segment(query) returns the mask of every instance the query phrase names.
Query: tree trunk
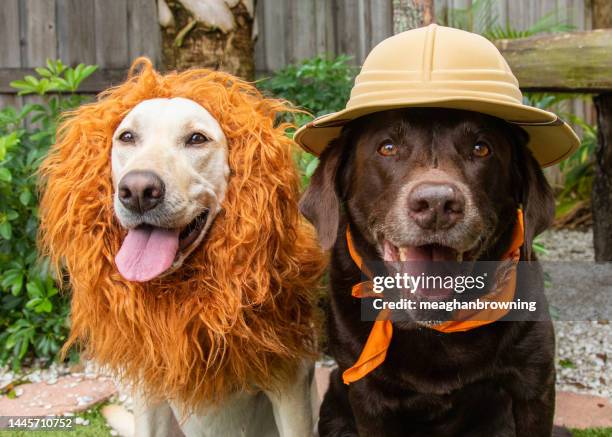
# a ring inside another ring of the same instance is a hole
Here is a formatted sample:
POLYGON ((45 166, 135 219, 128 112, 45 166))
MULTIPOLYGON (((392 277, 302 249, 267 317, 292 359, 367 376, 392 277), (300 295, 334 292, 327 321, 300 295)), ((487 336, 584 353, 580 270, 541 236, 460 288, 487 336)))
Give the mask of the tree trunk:
POLYGON ((254 52, 253 29, 254 22, 253 1, 197 0, 158 0, 162 30, 162 50, 164 67, 169 70, 182 70, 193 67, 208 68, 227 72, 247 80, 254 80, 254 52))
MULTIPOLYGON (((594 248, 596 261, 612 261, 612 93, 606 93, 595 96, 594 101, 597 112, 598 136, 598 143, 595 158, 595 164, 592 197, 593 227, 594 248)), ((607 0, 592 0, 592 20, 593 28, 612 28, 612 4, 607 0)))
POLYGON ((435 22, 434 0, 393 0, 394 29, 394 33, 397 33, 416 28, 428 25, 435 22))
POLYGON ((595 158, 595 170, 592 195, 593 229, 595 256, 596 261, 612 261, 612 92, 594 97, 594 101, 597 112, 598 136, 598 143, 595 158))
POLYGON ((612 28, 612 3, 608 0, 591 0, 592 8, 592 26, 594 29, 601 28, 612 28))

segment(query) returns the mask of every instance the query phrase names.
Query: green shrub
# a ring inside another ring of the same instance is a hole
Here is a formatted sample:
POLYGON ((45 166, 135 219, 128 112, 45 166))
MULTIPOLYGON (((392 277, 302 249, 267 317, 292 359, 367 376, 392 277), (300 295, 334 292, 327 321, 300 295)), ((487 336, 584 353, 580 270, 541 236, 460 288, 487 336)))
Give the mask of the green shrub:
MULTIPOLYGON (((300 108, 305 109, 316 117, 322 115, 342 109, 347 102, 357 69, 349 64, 351 58, 345 55, 341 55, 335 58, 328 58, 323 56, 307 59, 296 65, 290 65, 276 73, 271 77, 258 82, 258 88, 275 96, 288 100, 300 108)), ((302 122, 309 120, 311 116, 305 116, 302 122)))
MULTIPOLYGON (((293 114, 293 121, 296 125, 300 126, 311 120, 312 116, 316 117, 343 109, 349 97, 357 69, 348 63, 352 59, 344 54, 335 58, 321 56, 304 60, 301 64, 291 65, 277 72, 271 77, 258 82, 258 88, 267 94, 287 100, 299 108, 309 112, 293 114)), ((297 163, 302 175, 302 181, 303 187, 307 184, 318 163, 317 158, 306 152, 300 152, 296 158, 297 163)))
MULTIPOLYGON (((570 32, 575 28, 564 19, 559 17, 563 13, 564 9, 555 9, 544 15, 528 27, 520 29, 514 28, 507 22, 503 22, 498 12, 499 0, 472 0, 466 8, 444 8, 438 18, 440 24, 478 33, 491 40, 523 38, 543 33, 570 32)), ((571 16, 571 8, 565 8, 565 15, 571 16)))
POLYGON ((571 115, 570 120, 574 125, 580 127, 582 131, 581 139, 581 143, 577 151, 566 160, 560 164, 560 168, 564 176, 564 187, 557 197, 558 202, 557 211, 557 216, 562 216, 569 213, 575 208, 583 204, 590 204, 594 172, 594 161, 595 151, 597 144, 597 130, 596 126, 590 125, 579 117, 571 115))
POLYGON ((22 80, 12 82, 11 86, 18 90, 20 95, 40 95, 43 103, 24 104, 22 108, 6 107, 0 111, 0 364, 10 363, 14 369, 19 368, 24 360, 36 357, 49 361, 55 356, 66 338, 68 327, 69 302, 66 296, 59 294, 45 260, 39 259, 36 248, 36 236, 38 224, 37 185, 36 173, 39 165, 53 141, 60 112, 76 107, 84 101, 84 97, 74 94, 82 81, 94 71, 97 67, 80 65, 75 68, 68 68, 59 61, 48 61, 46 67, 35 69, 39 77, 27 76, 22 80))
POLYGON ((590 97, 586 95, 559 93, 552 94, 542 93, 525 93, 524 98, 525 103, 539 108, 556 112, 561 115, 580 131, 581 143, 577 151, 559 164, 559 167, 563 177, 563 186, 556 190, 557 205, 556 210, 556 216, 560 225, 575 225, 590 216, 590 203, 594 170, 594 156, 597 143, 597 128, 580 117, 568 112, 567 104, 572 99, 578 98, 583 99, 590 97))

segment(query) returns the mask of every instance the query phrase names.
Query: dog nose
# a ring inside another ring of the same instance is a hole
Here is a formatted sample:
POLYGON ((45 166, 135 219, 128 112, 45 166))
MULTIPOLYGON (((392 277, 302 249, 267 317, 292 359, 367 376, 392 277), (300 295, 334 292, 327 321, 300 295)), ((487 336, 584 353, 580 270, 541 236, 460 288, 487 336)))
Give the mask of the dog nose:
POLYGON ((460 190, 453 184, 447 183, 432 183, 428 182, 419 184, 412 189, 408 197, 409 214, 417 224, 420 227, 424 229, 447 229, 456 224, 463 215, 464 211, 465 201, 464 197, 460 190))
POLYGON ((152 209, 162 202, 165 194, 165 187, 161 177, 150 171, 134 170, 126 174, 120 181, 118 187, 118 194, 120 202, 131 211, 139 213, 143 213, 152 209))

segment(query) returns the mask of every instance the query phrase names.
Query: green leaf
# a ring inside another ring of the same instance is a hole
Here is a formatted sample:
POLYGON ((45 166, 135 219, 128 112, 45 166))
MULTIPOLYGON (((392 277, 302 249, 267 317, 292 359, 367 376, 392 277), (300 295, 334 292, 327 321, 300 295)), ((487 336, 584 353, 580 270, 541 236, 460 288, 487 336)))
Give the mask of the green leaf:
POLYGON ((22 340, 19 352, 19 358, 23 358, 25 355, 28 349, 30 341, 30 337, 26 337, 22 340))
POLYGON ((9 169, 5 167, 0 167, 0 181, 5 182, 10 182, 12 179, 12 175, 9 169))
POLYGON ((26 189, 20 194, 19 199, 22 205, 27 206, 32 198, 32 195, 30 191, 26 189))
POLYGON ((52 74, 48 69, 40 67, 35 68, 36 73, 43 77, 50 77, 52 74))
POLYGON ((59 77, 54 77, 51 79, 55 89, 59 91, 70 91, 71 89, 71 85, 66 79, 59 77))
POLYGON ((39 281, 30 281, 26 284, 26 288, 30 297, 35 298, 40 297, 44 295, 44 292, 39 281))
POLYGON ((9 85, 13 88, 20 90, 31 90, 32 88, 31 84, 27 82, 24 80, 16 80, 9 83, 9 85))
POLYGON ((52 311, 53 307, 52 302, 48 299, 43 299, 40 304, 36 307, 35 311, 39 313, 43 312, 48 313, 52 311))
POLYGON ((0 236, 6 240, 10 240, 12 237, 12 228, 11 224, 7 221, 0 224, 0 236))
POLYGON ((39 80, 35 77, 31 75, 27 75, 24 77, 24 81, 29 84, 34 88, 38 86, 39 80))
POLYGON ((305 170, 305 174, 307 177, 311 177, 315 171, 318 165, 319 160, 317 158, 313 158, 308 164, 308 165, 305 170))
POLYGON ((65 73, 65 78, 68 85, 68 91, 74 91, 76 90, 76 86, 74 70, 72 69, 67 69, 65 73))
POLYGON ((54 83, 50 82, 48 78, 44 78, 40 80, 36 89, 37 94, 42 95, 46 94, 46 93, 54 88, 54 83))
POLYGON ((12 221, 18 218, 19 217, 19 213, 17 211, 13 210, 8 210, 6 213, 6 218, 10 221, 12 221))
POLYGON ((0 286, 5 289, 10 289, 12 295, 16 296, 20 295, 23 286, 24 274, 22 270, 17 268, 7 270, 3 273, 2 280, 0 283, 0 286))
POLYGON ((10 286, 11 293, 13 296, 17 296, 21 294, 21 291, 23 287, 23 282, 24 278, 23 274, 19 274, 21 275, 15 277, 11 283, 10 286))
POLYGON ((17 339, 15 335, 12 335, 8 337, 5 344, 5 349, 9 349, 13 348, 16 343, 17 339))
POLYGON ((90 66, 85 66, 80 76, 81 80, 82 80, 88 77, 95 72, 98 68, 98 66, 96 65, 88 65, 90 66))
POLYGON ((0 137, 0 161, 4 160, 6 152, 9 151, 19 144, 20 140, 20 135, 19 131, 14 131, 5 136, 0 137))
POLYGON ((39 305, 42 300, 42 298, 38 297, 31 299, 27 302, 25 306, 29 309, 33 309, 39 305))
POLYGON ((54 286, 47 289, 47 297, 52 297, 58 294, 59 292, 59 290, 55 287, 54 286))

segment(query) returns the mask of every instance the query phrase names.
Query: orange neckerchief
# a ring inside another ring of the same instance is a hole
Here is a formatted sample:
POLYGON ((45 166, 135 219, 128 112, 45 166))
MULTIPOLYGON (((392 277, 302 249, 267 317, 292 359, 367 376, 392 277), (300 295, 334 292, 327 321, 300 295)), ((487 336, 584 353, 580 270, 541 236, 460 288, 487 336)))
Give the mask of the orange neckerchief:
MULTIPOLYGON (((384 309, 379 313, 357 362, 351 367, 343 372, 343 380, 345 384, 349 384, 362 378, 384 362, 391 341, 393 330, 392 322, 388 318, 388 310, 384 309)), ((520 257, 520 248, 523 244, 524 238, 524 227, 522 210, 518 209, 518 219, 513 231, 512 242, 501 260, 512 260, 514 264, 509 272, 510 274, 502 287, 486 295, 482 300, 490 301, 509 302, 514 300, 516 285, 516 267, 520 257)), ((481 310, 461 310, 456 312, 452 320, 426 327, 444 333, 449 333, 466 331, 489 324, 502 318, 508 313, 509 309, 485 309, 481 310)), ((367 276, 371 276, 355 247, 350 234, 349 228, 347 227, 346 237, 350 255, 354 262, 367 276)), ((352 289, 352 296, 358 298, 380 296, 372 292, 371 280, 354 285, 352 289)))

